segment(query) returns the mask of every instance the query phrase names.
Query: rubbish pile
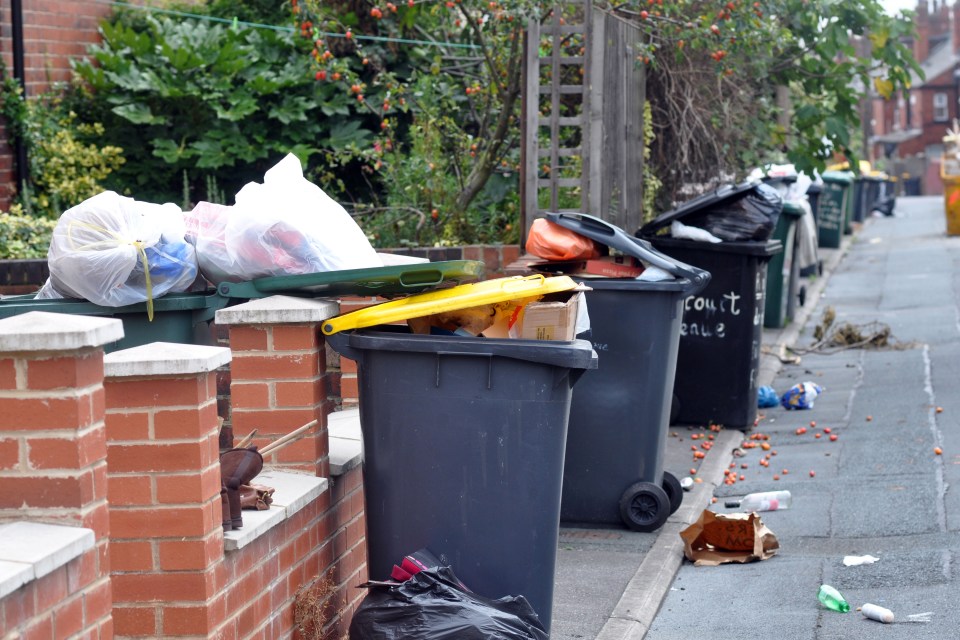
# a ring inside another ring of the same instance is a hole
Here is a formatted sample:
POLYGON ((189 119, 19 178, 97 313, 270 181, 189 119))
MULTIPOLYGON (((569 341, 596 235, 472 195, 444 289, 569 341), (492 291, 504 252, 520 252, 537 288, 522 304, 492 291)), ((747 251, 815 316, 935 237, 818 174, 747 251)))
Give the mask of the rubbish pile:
POLYGON ((384 266, 364 234, 345 210, 315 185, 304 178, 298 158, 290 154, 266 172, 263 184, 249 183, 236 194, 236 205, 226 206, 203 202, 187 213, 172 203, 156 204, 139 201, 107 190, 64 212, 57 223, 48 253, 49 279, 37 294, 37 299, 80 298, 105 306, 117 307, 154 300, 166 294, 189 291, 200 274, 211 283, 244 281, 266 276, 290 275, 384 266))

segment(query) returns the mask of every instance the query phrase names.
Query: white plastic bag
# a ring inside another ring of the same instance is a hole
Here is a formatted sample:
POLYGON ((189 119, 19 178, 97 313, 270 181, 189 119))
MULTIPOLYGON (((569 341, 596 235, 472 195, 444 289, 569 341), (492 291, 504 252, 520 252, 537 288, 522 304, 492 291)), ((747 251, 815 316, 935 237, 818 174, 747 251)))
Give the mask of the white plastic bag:
POLYGON ((181 209, 172 203, 162 205, 138 201, 110 191, 105 191, 64 212, 55 227, 48 252, 49 279, 36 297, 41 298, 69 297, 85 299, 103 306, 117 307, 151 300, 167 293, 187 290, 196 278, 198 271, 195 248, 184 240, 184 223, 181 209))
POLYGON ((319 187, 304 178, 297 156, 290 154, 266 172, 263 184, 250 182, 235 195, 236 204, 230 207, 203 202, 187 215, 187 239, 196 246, 202 274, 213 283, 246 281, 261 277, 302 274, 384 266, 360 228, 348 213, 319 187))

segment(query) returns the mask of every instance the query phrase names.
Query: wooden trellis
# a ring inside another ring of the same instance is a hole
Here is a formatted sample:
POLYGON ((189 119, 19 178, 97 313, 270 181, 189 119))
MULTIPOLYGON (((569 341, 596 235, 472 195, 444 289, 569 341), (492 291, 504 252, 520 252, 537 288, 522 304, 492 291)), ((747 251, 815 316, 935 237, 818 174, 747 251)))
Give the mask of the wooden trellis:
POLYGON ((643 106, 645 99, 645 78, 642 66, 636 63, 641 34, 636 26, 593 7, 590 0, 556 2, 553 14, 542 23, 528 26, 524 62, 522 211, 525 237, 533 221, 547 211, 579 211, 600 217, 632 233, 640 226, 642 218, 643 106))

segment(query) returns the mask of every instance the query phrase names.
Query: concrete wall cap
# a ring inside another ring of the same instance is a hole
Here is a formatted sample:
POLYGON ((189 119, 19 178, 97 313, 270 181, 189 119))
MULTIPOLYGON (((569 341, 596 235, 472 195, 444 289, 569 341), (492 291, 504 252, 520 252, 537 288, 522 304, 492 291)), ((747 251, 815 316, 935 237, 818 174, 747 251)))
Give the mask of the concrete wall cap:
POLYGON ((32 311, 0 320, 0 351, 5 352, 34 351, 61 351, 102 346, 124 338, 123 324, 119 319, 37 311, 32 311))
POLYGON ((216 321, 217 325, 247 325, 319 323, 339 314, 339 305, 335 301, 324 299, 301 298, 289 296, 278 295, 254 300, 216 311, 216 321))
POLYGON ((231 361, 231 350, 225 347, 159 342, 147 344, 106 354, 104 358, 104 377, 123 377, 173 375, 205 373, 215 370, 231 361))

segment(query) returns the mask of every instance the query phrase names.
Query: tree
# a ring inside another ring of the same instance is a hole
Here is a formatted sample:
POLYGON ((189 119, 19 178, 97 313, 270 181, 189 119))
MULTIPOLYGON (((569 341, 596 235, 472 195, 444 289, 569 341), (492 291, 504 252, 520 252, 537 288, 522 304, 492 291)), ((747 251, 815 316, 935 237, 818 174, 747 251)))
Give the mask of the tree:
POLYGON ((872 85, 884 97, 909 86, 911 71, 922 73, 903 40, 912 34, 913 26, 906 18, 886 16, 878 0, 644 0, 640 2, 608 3, 604 7, 635 22, 647 33, 646 45, 637 53, 638 63, 647 65, 647 96, 650 101, 656 138, 649 166, 664 183, 660 206, 667 207, 692 184, 706 186, 732 177, 760 164, 787 160, 803 171, 823 170, 828 161, 839 154, 858 166, 851 133, 860 127, 859 106, 872 85))
POLYGON ((335 84, 355 97, 358 109, 377 121, 378 140, 364 152, 366 172, 381 188, 371 190, 372 202, 354 202, 354 210, 383 244, 393 239, 415 243, 505 240, 517 236, 513 224, 517 214, 517 176, 519 157, 519 118, 523 32, 528 20, 540 19, 540 10, 533 1, 407 0, 400 2, 293 0, 302 36, 313 39, 317 81, 335 84))

